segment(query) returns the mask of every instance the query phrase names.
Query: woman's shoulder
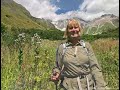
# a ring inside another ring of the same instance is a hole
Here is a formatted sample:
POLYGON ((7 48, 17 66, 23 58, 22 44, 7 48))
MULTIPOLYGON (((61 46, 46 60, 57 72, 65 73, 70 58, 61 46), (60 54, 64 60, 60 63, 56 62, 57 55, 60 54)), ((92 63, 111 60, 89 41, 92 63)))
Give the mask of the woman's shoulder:
POLYGON ((86 41, 85 43, 85 47, 86 47, 88 51, 94 52, 91 44, 89 43, 91 42, 86 41))
POLYGON ((87 48, 91 47, 91 46, 90 42, 83 40, 81 41, 83 42, 85 47, 87 48))
POLYGON ((90 45, 90 43, 89 42, 84 40, 80 40, 80 43, 84 43, 86 45, 90 45))
POLYGON ((57 50, 58 48, 59 53, 60 51, 61 53, 66 46, 66 41, 64 41, 59 44, 58 45, 57 50))

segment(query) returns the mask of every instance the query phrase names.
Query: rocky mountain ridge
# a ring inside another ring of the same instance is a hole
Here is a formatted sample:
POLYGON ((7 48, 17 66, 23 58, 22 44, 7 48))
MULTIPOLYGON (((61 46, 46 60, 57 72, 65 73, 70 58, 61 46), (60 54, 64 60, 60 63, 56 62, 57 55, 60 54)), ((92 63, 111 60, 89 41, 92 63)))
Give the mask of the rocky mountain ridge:
MULTIPOLYGON (((99 32, 99 35, 102 31, 99 30, 100 28, 105 27, 106 23, 108 25, 109 24, 111 28, 112 25, 112 28, 116 28, 119 27, 119 17, 116 16, 112 14, 105 14, 100 17, 98 18, 93 19, 95 20, 90 21, 86 21, 80 18, 74 17, 74 19, 78 20, 81 24, 84 30, 85 34, 89 34, 90 31, 91 33, 91 29, 93 33, 92 27, 93 28, 95 28, 96 29, 94 33, 94 34, 98 34, 99 32)), ((64 31, 66 27, 68 19, 64 20, 54 21, 52 23, 54 24, 56 28, 61 29, 59 30, 64 31)), ((93 34, 92 32, 91 34, 93 34)))

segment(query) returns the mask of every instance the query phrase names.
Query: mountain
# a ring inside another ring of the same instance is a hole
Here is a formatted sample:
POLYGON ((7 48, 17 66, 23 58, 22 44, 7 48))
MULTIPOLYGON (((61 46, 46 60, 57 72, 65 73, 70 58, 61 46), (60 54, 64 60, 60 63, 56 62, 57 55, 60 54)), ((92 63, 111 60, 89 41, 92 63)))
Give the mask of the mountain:
POLYGON ((44 19, 36 18, 30 15, 30 14, 22 5, 18 4, 12 0, 1 0, 1 22, 10 27, 10 28, 12 27, 21 28, 25 28, 27 29, 32 28, 36 28, 44 30, 49 29, 55 29, 54 25, 49 21, 44 19))
POLYGON ((84 29, 84 33, 87 34, 95 34, 93 35, 97 34, 100 34, 105 31, 109 29, 114 29, 119 27, 119 17, 116 16, 112 14, 107 14, 103 15, 101 17, 97 18, 96 18, 87 24, 84 29))
MULTIPOLYGON (((80 18, 74 17, 74 19, 76 19, 80 22, 82 27, 84 30, 84 34, 90 34, 94 35, 97 34, 101 34, 102 32, 107 30, 108 29, 114 29, 119 27, 119 17, 116 16, 112 14, 105 14, 100 17, 98 18, 93 19, 95 20, 90 21, 86 21, 80 18)), ((64 20, 55 21, 51 22, 55 25, 55 27, 63 31, 65 30, 67 23, 68 19, 66 19, 64 20)))
MULTIPOLYGON (((66 19, 64 20, 52 21, 52 22, 55 26, 56 28, 62 30, 60 31, 64 31, 65 30, 67 25, 68 19, 66 19)), ((86 21, 80 18, 74 17, 74 19, 78 20, 81 24, 84 29, 85 24, 86 26, 89 21, 86 21)))
MULTIPOLYGON (((58 29, 62 31, 64 31, 66 27, 68 19, 55 21, 47 20, 46 20, 42 18, 36 18, 32 16, 31 15, 22 5, 18 4, 12 0, 1 0, 1 23, 6 25, 10 27, 10 28, 12 27, 21 28, 32 29, 32 28, 44 30, 52 30, 57 28, 58 29)), ((84 34, 90 34, 94 35, 96 34, 100 34, 105 31, 109 29, 114 29, 119 27, 119 18, 116 16, 112 14, 105 14, 98 18, 93 19, 95 20, 90 21, 86 21, 81 18, 75 17, 73 18, 76 19, 81 23, 81 24, 84 31, 84 34)))

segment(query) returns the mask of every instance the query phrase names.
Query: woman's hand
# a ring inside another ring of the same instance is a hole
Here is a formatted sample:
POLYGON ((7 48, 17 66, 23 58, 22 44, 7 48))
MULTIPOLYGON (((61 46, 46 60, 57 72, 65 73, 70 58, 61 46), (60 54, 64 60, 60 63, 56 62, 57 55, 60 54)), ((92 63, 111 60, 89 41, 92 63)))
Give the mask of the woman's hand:
POLYGON ((60 76, 61 75, 57 72, 55 73, 51 76, 51 80, 54 81, 58 81, 60 76))

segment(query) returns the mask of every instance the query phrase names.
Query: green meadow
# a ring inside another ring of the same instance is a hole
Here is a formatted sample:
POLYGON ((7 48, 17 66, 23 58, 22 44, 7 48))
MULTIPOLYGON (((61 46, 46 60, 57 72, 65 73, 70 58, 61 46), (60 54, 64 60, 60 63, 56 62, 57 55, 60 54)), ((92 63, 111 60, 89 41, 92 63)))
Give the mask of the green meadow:
MULTIPOLYGON (((65 40, 63 38, 62 40, 63 32, 54 30, 44 31, 37 29, 19 29, 13 28, 9 31, 7 26, 2 24, 1 29, 2 29, 1 36, 1 89, 4 90, 55 90, 55 85, 54 83, 50 81, 50 77, 52 70, 52 69, 55 65, 55 59, 56 49, 59 44, 65 40)), ((88 41, 90 42, 92 46, 96 56, 102 68, 103 75, 108 87, 112 89, 109 90, 117 90, 119 86, 118 83, 120 82, 118 81, 119 77, 118 75, 119 71, 118 67, 119 65, 119 52, 118 54, 119 46, 118 29, 115 29, 115 32, 114 30, 109 31, 106 35, 105 31, 103 34, 94 36, 90 35, 83 35, 82 38, 83 40, 88 41)))

